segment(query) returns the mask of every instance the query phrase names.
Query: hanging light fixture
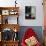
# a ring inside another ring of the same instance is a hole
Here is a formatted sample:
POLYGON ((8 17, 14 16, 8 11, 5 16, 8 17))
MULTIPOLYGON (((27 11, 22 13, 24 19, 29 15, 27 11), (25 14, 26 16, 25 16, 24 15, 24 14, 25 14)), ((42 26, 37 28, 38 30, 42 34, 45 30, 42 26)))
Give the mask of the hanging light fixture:
POLYGON ((18 0, 15 0, 15 8, 17 3, 16 1, 18 0))

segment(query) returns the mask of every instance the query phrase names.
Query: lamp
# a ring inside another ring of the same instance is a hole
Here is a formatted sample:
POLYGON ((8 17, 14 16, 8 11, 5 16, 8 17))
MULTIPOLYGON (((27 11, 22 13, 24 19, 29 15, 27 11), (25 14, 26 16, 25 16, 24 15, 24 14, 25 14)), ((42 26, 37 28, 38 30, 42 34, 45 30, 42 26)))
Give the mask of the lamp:
POLYGON ((17 3, 16 1, 18 0, 15 0, 15 8, 17 3))

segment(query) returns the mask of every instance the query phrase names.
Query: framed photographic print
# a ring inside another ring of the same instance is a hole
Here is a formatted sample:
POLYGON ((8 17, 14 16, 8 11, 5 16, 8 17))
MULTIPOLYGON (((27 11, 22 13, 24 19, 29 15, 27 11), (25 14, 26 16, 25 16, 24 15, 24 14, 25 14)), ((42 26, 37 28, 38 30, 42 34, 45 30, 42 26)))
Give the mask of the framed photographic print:
POLYGON ((10 13, 8 14, 12 15, 16 15, 17 13, 17 11, 15 10, 10 10, 10 13))
POLYGON ((12 11, 11 10, 10 15, 14 15, 14 12, 12 11))
POLYGON ((35 19, 36 17, 36 7, 34 6, 25 6, 25 19, 35 19))
POLYGON ((2 15, 9 15, 9 10, 2 10, 2 15))

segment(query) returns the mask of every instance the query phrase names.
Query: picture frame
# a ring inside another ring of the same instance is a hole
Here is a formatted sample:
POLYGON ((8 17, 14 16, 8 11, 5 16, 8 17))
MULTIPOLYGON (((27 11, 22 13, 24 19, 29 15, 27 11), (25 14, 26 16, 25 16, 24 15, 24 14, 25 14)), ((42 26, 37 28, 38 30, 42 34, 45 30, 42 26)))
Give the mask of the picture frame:
POLYGON ((2 10, 2 15, 9 15, 9 10, 2 10))
POLYGON ((11 15, 16 15, 18 12, 14 10, 10 10, 9 13, 11 15))
POLYGON ((34 6, 25 6, 25 19, 35 19, 36 17, 36 7, 34 6))

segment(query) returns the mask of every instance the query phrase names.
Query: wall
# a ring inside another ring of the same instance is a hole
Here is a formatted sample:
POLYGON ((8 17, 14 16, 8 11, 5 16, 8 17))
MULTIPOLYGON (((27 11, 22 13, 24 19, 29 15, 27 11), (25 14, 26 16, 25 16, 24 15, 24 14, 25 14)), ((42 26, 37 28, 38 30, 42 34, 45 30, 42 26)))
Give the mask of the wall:
POLYGON ((20 1, 21 5, 20 11, 21 9, 20 14, 20 16, 19 20, 20 20, 20 24, 23 26, 42 26, 43 24, 43 9, 42 11, 43 7, 42 4, 42 0, 30 0, 32 1, 28 0, 26 0, 24 1, 22 0, 20 1), (36 19, 34 20, 25 20, 25 6, 36 6, 36 19), (21 18, 21 21, 20 19, 21 18))
MULTIPOLYGON (((23 34, 26 31, 27 28, 29 28, 29 27, 26 27, 26 26, 29 26, 32 27, 35 31, 37 33, 38 37, 39 38, 40 42, 43 42, 43 30, 42 30, 42 26, 43 26, 43 6, 42 6, 42 0, 17 0, 18 5, 17 6, 21 7, 19 8, 19 14, 20 16, 19 16, 19 24, 20 24, 20 26, 23 26, 23 27, 21 27, 20 32, 19 32, 19 38, 20 38, 20 41, 23 35, 23 34), (25 6, 35 6, 36 7, 36 19, 35 20, 27 20, 25 19, 25 6), (25 27, 24 27, 25 26, 25 27)), ((12 7, 12 6, 15 6, 15 3, 14 2, 15 0, 0 0, 0 7, 4 7, 5 6, 5 7, 10 7, 11 6, 12 7)), ((9 20, 10 20, 9 22, 10 22, 12 17, 10 15, 9 20)), ((15 17, 13 17, 14 19, 13 20, 15 20, 15 17)), ((13 21, 14 23, 15 21, 13 21)))
MULTIPOLYGON (((19 14, 20 15, 19 18, 19 24, 22 26, 43 26, 43 11, 42 0, 17 0, 18 5, 16 5, 20 7, 19 14), (36 6, 36 19, 34 20, 26 20, 25 17, 25 6, 36 6)), ((5 5, 5 7, 9 6, 7 7, 11 6, 15 6, 15 5, 14 1, 16 0, 8 0, 10 1, 6 0, 0 0, 0 6, 4 7, 5 5)))

